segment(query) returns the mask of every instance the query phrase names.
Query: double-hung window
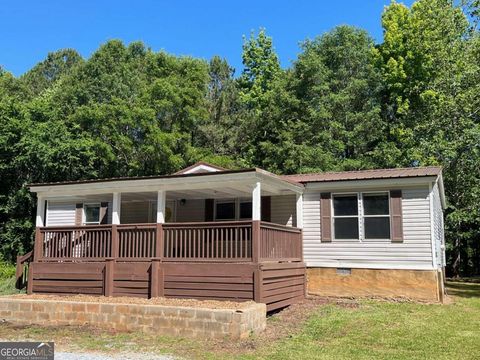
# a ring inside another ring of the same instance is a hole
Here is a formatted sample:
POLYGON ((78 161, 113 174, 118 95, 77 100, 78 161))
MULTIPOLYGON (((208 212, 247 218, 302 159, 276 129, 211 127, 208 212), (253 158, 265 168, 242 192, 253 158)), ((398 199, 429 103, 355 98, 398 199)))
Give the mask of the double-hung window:
POLYGON ((335 239, 350 240, 359 239, 359 223, 358 200, 358 194, 341 194, 333 196, 333 215, 334 237, 335 239))
POLYGON ((388 193, 366 193, 362 194, 363 202, 363 217, 364 239, 368 240, 371 239, 390 239, 390 222, 389 199, 388 193))
POLYGON ((364 241, 384 239, 390 239, 390 220, 389 197, 388 192, 380 192, 376 193, 334 194, 332 198, 332 217, 334 233, 334 239, 339 240, 357 240, 364 241))
POLYGON ((252 204, 251 200, 235 199, 229 200, 217 200, 215 204, 215 220, 239 220, 251 219, 252 215, 252 204))

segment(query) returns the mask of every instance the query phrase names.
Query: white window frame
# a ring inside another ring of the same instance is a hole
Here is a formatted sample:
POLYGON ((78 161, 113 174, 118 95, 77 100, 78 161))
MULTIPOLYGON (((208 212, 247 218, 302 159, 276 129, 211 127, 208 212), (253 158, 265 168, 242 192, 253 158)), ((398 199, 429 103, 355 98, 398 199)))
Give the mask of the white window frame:
POLYGON ((391 218, 390 197, 390 193, 388 190, 372 191, 354 192, 339 192, 331 194, 331 215, 332 241, 341 242, 366 242, 391 241, 391 218), (335 239, 335 218, 351 218, 356 216, 352 215, 336 216, 334 212, 334 196, 347 196, 349 195, 353 196, 353 195, 357 196, 357 206, 358 230, 359 238, 345 239, 335 239), (390 238, 380 239, 365 239, 365 217, 388 217, 390 226, 390 238), (365 215, 363 201, 363 194, 371 195, 376 194, 382 195, 387 194, 388 198, 389 208, 389 215, 365 215))
POLYGON ((232 221, 247 220, 252 218, 240 218, 240 204, 243 203, 252 203, 252 200, 248 198, 227 198, 223 199, 215 199, 214 204, 214 221, 232 221), (235 215, 234 218, 228 219, 217 219, 217 204, 221 203, 234 203, 235 210, 234 208, 235 215))
POLYGON ((85 225, 99 225, 101 221, 100 217, 101 207, 101 203, 97 202, 92 202, 94 203, 85 203, 83 204, 83 208, 82 223, 85 225), (86 206, 91 206, 89 207, 97 206, 99 209, 99 218, 97 222, 86 222, 86 212, 85 210, 86 206))
POLYGON ((362 236, 361 233, 361 227, 360 223, 361 215, 361 207, 360 193, 356 192, 342 192, 340 193, 332 193, 331 196, 331 221, 332 237, 332 241, 345 242, 355 242, 360 241, 362 236), (357 218, 358 230, 359 238, 343 239, 335 239, 335 218, 353 218, 355 217, 357 218), (340 216, 335 215, 334 204, 334 196, 357 196, 357 215, 338 215, 340 216))
POLYGON ((391 219, 390 196, 390 191, 367 191, 360 193, 361 200, 362 216, 362 229, 361 240, 365 242, 385 241, 386 240, 391 241, 391 219), (390 238, 377 238, 367 239, 365 236, 365 218, 370 218, 381 217, 385 217, 389 219, 389 226, 390 238), (388 207, 388 215, 366 215, 364 210, 363 201, 363 194, 370 195, 387 195, 388 207))

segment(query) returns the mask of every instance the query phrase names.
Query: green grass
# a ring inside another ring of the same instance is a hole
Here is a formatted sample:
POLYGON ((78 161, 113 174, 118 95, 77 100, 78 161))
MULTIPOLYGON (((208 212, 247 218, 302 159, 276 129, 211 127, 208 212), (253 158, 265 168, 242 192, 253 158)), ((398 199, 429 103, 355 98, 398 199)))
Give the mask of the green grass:
POLYGON ((333 305, 325 306, 312 316, 300 333, 269 347, 258 356, 248 356, 247 358, 283 359, 287 358, 310 359, 454 359, 480 359, 480 298, 459 299, 456 304, 444 305, 436 305, 405 303, 393 303, 374 301, 364 301, 358 308, 348 309, 333 305))
MULTIPOLYGON (((449 304, 426 304, 410 302, 394 302, 367 300, 359 301, 357 306, 346 306, 340 302, 320 306, 312 311, 308 320, 289 336, 279 339, 264 338, 260 335, 236 344, 228 340, 210 341, 198 341, 190 339, 176 339, 138 333, 118 333, 79 327, 63 327, 49 328, 33 326, 25 327, 15 327, 11 325, 0 325, 0 339, 12 339, 53 340, 62 349, 108 352, 122 351, 175 354, 186 358, 205 359, 327 359, 457 359, 465 360, 480 358, 480 283, 458 282, 449 282, 448 289, 453 301, 449 304)), ((274 327, 279 325, 279 318, 271 318, 268 325, 274 327)))

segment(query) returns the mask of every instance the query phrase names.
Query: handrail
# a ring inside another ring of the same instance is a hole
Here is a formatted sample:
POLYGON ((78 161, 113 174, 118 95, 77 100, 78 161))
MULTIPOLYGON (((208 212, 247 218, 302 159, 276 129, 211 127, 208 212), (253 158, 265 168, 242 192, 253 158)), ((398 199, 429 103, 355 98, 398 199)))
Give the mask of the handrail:
POLYGON ((31 251, 21 256, 17 256, 16 265, 16 282, 15 287, 19 290, 23 289, 25 286, 27 281, 26 279, 25 264, 26 262, 28 267, 29 263, 33 260, 33 251, 31 251))
POLYGON ((124 261, 135 261, 158 257, 168 261, 245 261, 301 259, 302 249, 302 230, 298 228, 264 221, 240 220, 242 221, 186 222, 157 224, 157 223, 108 224, 75 226, 58 226, 37 228, 37 236, 35 250, 35 261, 45 262, 52 261, 101 261, 109 256, 124 261))
POLYGON ((39 230, 43 232, 44 231, 59 231, 78 230, 99 229, 110 229, 112 226, 112 224, 102 224, 94 225, 88 224, 90 225, 69 225, 55 226, 51 226, 39 227, 39 230))
POLYGON ((278 230, 286 231, 287 232, 300 233, 303 231, 299 228, 293 227, 285 225, 279 224, 263 221, 261 221, 261 227, 273 229, 278 230))
POLYGON ((239 221, 229 221, 195 222, 184 222, 166 223, 162 224, 164 228, 174 228, 205 227, 221 227, 232 226, 232 227, 249 225, 253 224, 251 220, 241 220, 239 221))

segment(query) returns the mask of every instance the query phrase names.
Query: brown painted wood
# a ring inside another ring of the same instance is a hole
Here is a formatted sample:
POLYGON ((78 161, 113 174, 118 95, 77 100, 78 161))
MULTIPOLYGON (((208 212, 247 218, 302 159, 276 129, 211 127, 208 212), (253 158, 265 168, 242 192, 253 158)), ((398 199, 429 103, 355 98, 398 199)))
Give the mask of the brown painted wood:
POLYGON ((392 242, 403 242, 403 226, 402 203, 402 190, 390 190, 390 202, 391 224, 391 236, 392 242))
POLYGON ((301 285, 303 286, 304 281, 303 277, 299 277, 297 278, 284 280, 276 282, 270 283, 264 283, 263 286, 265 293, 268 293, 268 291, 280 288, 288 287, 297 285, 301 285))
POLYGON ((108 259, 107 260, 105 266, 104 290, 104 295, 107 296, 112 296, 113 294, 114 282, 114 274, 115 260, 112 258, 108 259))
POLYGON ((83 273, 77 274, 67 273, 63 274, 55 273, 39 273, 35 272, 34 280, 35 279, 47 279, 45 280, 51 279, 56 280, 54 279, 65 280, 94 280, 103 281, 103 275, 102 273, 94 274, 83 273))
POLYGON ((321 220, 320 218, 321 224, 321 242, 332 242, 332 232, 331 215, 332 217, 331 210, 331 193, 324 192, 320 194, 320 206, 321 220))
POLYGON ((252 291, 244 291, 224 290, 220 290, 200 289, 202 290, 194 289, 171 289, 165 288, 165 296, 188 296, 195 297, 199 296, 206 297, 214 297, 228 299, 242 298, 245 299, 250 298, 251 300, 252 295, 252 291))
POLYGON ((300 302, 304 299, 304 296, 297 296, 292 298, 291 298, 281 301, 271 303, 267 304, 267 312, 283 308, 290 305, 300 302))
POLYGON ((285 294, 299 293, 297 294, 303 293, 303 283, 302 283, 298 285, 294 285, 287 287, 283 287, 275 289, 272 289, 264 292, 264 299, 268 301, 268 300, 271 296, 285 294))
POLYGON ((36 271, 36 264, 32 262, 33 263, 30 263, 28 271, 27 288, 27 294, 31 294, 33 293, 34 277, 34 271, 36 271))
POLYGON ((165 282, 174 283, 190 282, 194 281, 197 283, 225 283, 234 285, 238 283, 241 284, 253 284, 253 277, 236 277, 206 276, 165 276, 165 282))
POLYGON ((97 288, 83 287, 71 287, 54 285, 50 286, 40 286, 34 285, 33 290, 34 293, 47 293, 56 294, 60 293, 73 294, 93 294, 102 295, 102 287, 97 288))
POLYGON ((71 273, 75 274, 90 273, 101 273, 105 265, 104 261, 99 263, 94 262, 82 263, 56 263, 58 262, 50 263, 39 263, 35 262, 36 272, 41 273, 54 273, 67 274, 71 273))
POLYGON ((196 264, 174 263, 162 263, 162 265, 165 270, 165 275, 170 276, 174 275, 181 276, 219 276, 219 274, 225 277, 242 277, 253 276, 254 265, 245 264, 196 264))
POLYGON ((156 259, 152 261, 150 272, 150 297, 158 297, 160 293, 159 286, 159 276, 160 264, 160 259, 156 259))
POLYGON ((119 293, 128 294, 127 296, 131 296, 136 294, 149 295, 150 290, 148 286, 147 286, 143 288, 139 288, 119 287, 115 287, 114 293, 119 294, 119 293))
POLYGON ((262 302, 263 298, 263 290, 262 292, 263 286, 263 279, 262 274, 263 276, 260 266, 258 268, 254 270, 254 294, 253 298, 255 302, 262 302))
POLYGON ((35 286, 54 286, 59 285, 69 287, 97 287, 102 288, 103 286, 103 281, 91 280, 93 281, 83 280, 75 281, 71 281, 60 279, 56 280, 48 279, 35 279, 35 286))
POLYGON ((200 290, 204 289, 215 290, 225 290, 244 291, 248 291, 253 292, 253 284, 248 284, 238 283, 234 284, 232 283, 200 282, 195 282, 191 281, 189 282, 166 282, 164 287, 171 289, 192 289, 200 290))

